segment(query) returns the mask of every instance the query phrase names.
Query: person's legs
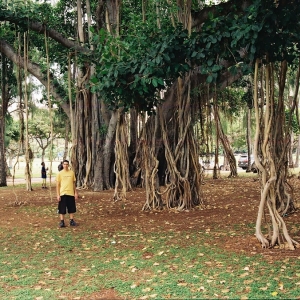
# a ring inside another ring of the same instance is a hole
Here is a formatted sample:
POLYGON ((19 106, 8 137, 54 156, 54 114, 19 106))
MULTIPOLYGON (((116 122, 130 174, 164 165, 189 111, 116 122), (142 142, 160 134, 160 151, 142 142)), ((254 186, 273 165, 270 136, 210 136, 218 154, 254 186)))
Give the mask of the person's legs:
POLYGON ((75 226, 77 225, 75 221, 74 220, 74 213, 76 212, 76 208, 75 197, 73 196, 68 196, 67 203, 67 207, 70 219, 70 226, 75 226))
POLYGON ((43 178, 42 181, 42 188, 46 188, 46 178, 43 178))
POLYGON ((68 196, 61 196, 60 201, 58 203, 58 212, 60 216, 60 221, 59 226, 60 228, 65 227, 64 218, 64 217, 66 213, 66 197, 68 196))

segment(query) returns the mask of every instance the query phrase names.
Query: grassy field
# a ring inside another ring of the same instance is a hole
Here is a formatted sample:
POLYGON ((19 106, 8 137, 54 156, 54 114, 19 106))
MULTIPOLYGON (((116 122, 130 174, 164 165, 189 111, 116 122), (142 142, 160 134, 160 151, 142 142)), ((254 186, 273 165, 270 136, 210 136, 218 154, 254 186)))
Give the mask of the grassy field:
MULTIPOLYGON (((112 288, 124 299, 224 299, 228 298, 233 299, 300 299, 300 258, 275 261, 271 263, 259 255, 246 255, 229 252, 211 245, 211 237, 209 233, 201 231, 192 233, 168 232, 161 233, 119 232, 112 236, 100 230, 91 230, 83 233, 49 229, 32 231, 20 230, 1 231, 0 262, 1 266, 0 285, 0 299, 92 299, 93 293, 112 288)), ((231 234, 227 232, 219 232, 220 236, 231 234)))
MULTIPOLYGON (((243 299, 300 299, 300 248, 293 251, 275 249, 257 250, 259 246, 254 236, 259 191, 258 182, 252 179, 258 175, 241 171, 238 179, 222 179, 215 181, 207 181, 203 187, 210 200, 210 206, 207 210, 176 213, 172 211, 141 213, 141 204, 144 200, 139 191, 134 191, 124 206, 112 202, 113 191, 106 191, 99 193, 80 191, 79 212, 78 219, 82 226, 62 229, 57 228, 58 221, 55 200, 50 199, 49 190, 43 192, 39 184, 34 184, 34 192, 25 192, 22 184, 16 188, 8 187, 0 188, 0 299, 8 300, 77 299, 243 299), (27 204, 12 207, 8 198, 13 199, 18 192, 18 200, 27 200, 27 204), (234 205, 246 213, 247 218, 238 219, 238 213, 234 214, 234 205), (139 196, 141 199, 136 209, 128 208, 139 196), (107 291, 113 291, 113 297, 107 298, 107 291), (243 248, 237 247, 241 243, 247 246, 243 248)), ((293 236, 299 241, 300 226, 295 213, 288 226, 293 236)), ((40 160, 34 164, 35 172, 39 174, 40 160)), ((58 162, 52 168, 56 171, 58 162)), ((21 165, 19 171, 21 177, 22 169, 21 165)))
MULTIPOLYGON (((31 192, 26 192, 20 187, 6 187, 0 189, 0 267, 0 299, 8 300, 77 299, 252 299, 300 299, 300 250, 261 249, 254 236, 257 199, 256 190, 259 194, 257 182, 250 178, 210 180, 203 187, 212 197, 206 210, 196 209, 190 212, 165 211, 161 212, 141 212, 141 205, 144 195, 138 190, 130 194, 130 199, 123 205, 112 201, 113 191, 94 193, 90 191, 80 191, 80 199, 78 203, 79 213, 76 218, 80 226, 57 229, 58 220, 55 200, 50 200, 49 191, 42 190, 39 185, 31 192), (9 196, 12 201, 17 193, 20 200, 27 200, 16 206, 8 201, 9 196), (246 211, 245 217, 239 218, 239 214, 246 211), (235 207, 242 209, 234 215, 235 207)), ((289 221, 288 227, 294 238, 299 239, 300 226, 295 213, 289 221)))
MULTIPOLYGON (((12 176, 14 173, 15 178, 17 179, 21 179, 25 178, 25 163, 24 158, 20 158, 19 162, 17 163, 13 162, 13 164, 11 170, 10 168, 12 176)), ((40 178, 41 176, 41 159, 34 159, 32 165, 32 177, 35 178, 40 178)), ((54 176, 55 177, 58 170, 58 166, 60 162, 56 160, 52 162, 52 176, 54 176)), ((48 172, 48 178, 49 176, 50 166, 51 162, 46 160, 45 163, 46 169, 48 166, 49 171, 48 172)))

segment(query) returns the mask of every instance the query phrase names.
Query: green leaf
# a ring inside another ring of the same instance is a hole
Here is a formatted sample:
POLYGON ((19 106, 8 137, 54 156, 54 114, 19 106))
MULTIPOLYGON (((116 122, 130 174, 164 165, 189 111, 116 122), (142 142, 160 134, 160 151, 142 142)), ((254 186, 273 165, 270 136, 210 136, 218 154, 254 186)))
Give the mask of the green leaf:
POLYGON ((153 86, 156 87, 158 86, 157 79, 155 78, 153 78, 152 81, 153 86))
POLYGON ((212 75, 209 75, 206 80, 207 83, 212 83, 214 78, 213 77, 212 75))
POLYGON ((209 66, 212 66, 213 64, 213 60, 211 59, 210 58, 207 62, 208 67, 209 66))

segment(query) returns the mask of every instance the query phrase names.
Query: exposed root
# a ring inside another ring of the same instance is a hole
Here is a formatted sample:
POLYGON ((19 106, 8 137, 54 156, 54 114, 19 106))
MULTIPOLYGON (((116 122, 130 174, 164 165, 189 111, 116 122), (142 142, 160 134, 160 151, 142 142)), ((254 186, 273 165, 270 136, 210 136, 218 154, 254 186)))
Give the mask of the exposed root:
POLYGON ((129 176, 129 166, 127 148, 128 150, 128 140, 127 127, 126 122, 125 115, 119 112, 117 126, 116 131, 115 154, 116 159, 115 160, 114 170, 116 177, 114 195, 113 197, 114 201, 120 201, 120 200, 124 201, 126 198, 126 192, 132 189, 131 186, 129 176))
POLYGON ((8 206, 12 207, 23 206, 28 205, 28 202, 26 201, 16 201, 12 202, 8 203, 7 207, 8 206))

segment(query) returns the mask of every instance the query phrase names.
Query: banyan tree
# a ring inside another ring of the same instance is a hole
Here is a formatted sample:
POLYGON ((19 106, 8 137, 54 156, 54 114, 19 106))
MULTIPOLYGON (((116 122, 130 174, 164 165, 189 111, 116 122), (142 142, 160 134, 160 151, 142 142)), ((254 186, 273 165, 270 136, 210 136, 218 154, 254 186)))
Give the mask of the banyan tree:
POLYGON ((95 191, 114 188, 114 200, 125 200, 127 191, 141 184, 146 190, 146 199, 142 209, 174 208, 181 210, 205 204, 201 191, 202 177, 199 161, 199 148, 195 133, 195 124, 200 122, 208 103, 212 103, 215 126, 232 170, 231 176, 236 176, 236 165, 229 142, 221 126, 217 94, 245 75, 255 74, 253 82, 256 122, 255 156, 261 180, 262 195, 257 222, 256 235, 264 247, 286 242, 291 249, 297 244, 289 236, 282 217, 287 211, 291 212, 294 206, 287 180, 289 123, 285 118, 284 92, 285 68, 294 65, 299 59, 299 24, 300 6, 298 1, 272 0, 231 0, 208 6, 203 1, 181 0, 134 1, 118 0, 77 1, 75 6, 71 1, 61 0, 56 5, 27 3, 14 5, 14 1, 2 2, 0 16, 3 32, 0 42, 0 53, 20 68, 24 68, 48 88, 54 102, 62 108, 70 120, 72 137, 71 162, 76 174, 78 187, 91 188, 95 191), (39 50, 40 60, 35 56, 18 53, 14 43, 14 31, 30 32, 30 46, 35 46, 39 50), (43 36, 49 45, 50 66, 42 63, 46 46, 43 36), (264 234, 261 221, 264 214, 271 223, 270 231, 264 234), (273 68, 279 64, 281 69, 280 73, 276 73, 273 68), (281 79, 275 83, 276 74, 281 79), (280 122, 274 121, 280 116, 280 122))

